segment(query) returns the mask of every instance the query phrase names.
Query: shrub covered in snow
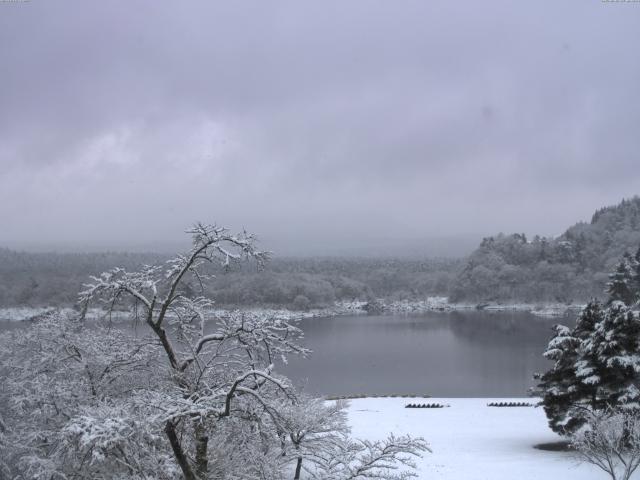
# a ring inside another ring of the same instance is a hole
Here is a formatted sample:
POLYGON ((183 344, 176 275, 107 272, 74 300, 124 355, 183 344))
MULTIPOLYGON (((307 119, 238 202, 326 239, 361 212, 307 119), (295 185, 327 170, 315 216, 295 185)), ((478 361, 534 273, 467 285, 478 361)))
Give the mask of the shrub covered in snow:
POLYGON ((614 409, 610 410, 598 411, 589 415, 585 424, 573 435, 571 444, 582 460, 596 466, 608 474, 612 480, 629 480, 640 464, 640 417, 637 412, 614 409))

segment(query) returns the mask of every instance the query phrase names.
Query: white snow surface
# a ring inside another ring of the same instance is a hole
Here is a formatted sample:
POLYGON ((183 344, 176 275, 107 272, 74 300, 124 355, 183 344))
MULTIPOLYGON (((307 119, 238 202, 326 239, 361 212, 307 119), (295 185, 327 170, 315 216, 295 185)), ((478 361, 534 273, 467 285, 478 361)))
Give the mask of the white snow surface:
MULTIPOLYGON (((386 303, 379 299, 384 313, 389 314, 416 314, 436 311, 438 312, 480 310, 491 312, 516 311, 523 311, 545 317, 563 316, 576 313, 585 306, 581 305, 547 304, 542 305, 526 304, 486 304, 479 308, 476 304, 462 303, 449 303, 447 297, 428 297, 424 300, 408 301, 397 301, 386 303)), ((367 302, 356 300, 351 301, 340 301, 329 307, 304 311, 294 311, 286 309, 260 308, 242 308, 243 311, 272 316, 287 320, 345 315, 364 314, 367 302)), ((53 310, 58 310, 70 314, 74 311, 70 308, 49 308, 13 307, 11 308, 0 308, 0 321, 23 321, 28 320, 53 310)), ((101 318, 108 314, 104 309, 92 308, 87 313, 87 318, 94 319, 101 318)), ((214 308, 213 313, 223 316, 236 310, 233 309, 214 308)), ((117 318, 127 318, 130 313, 123 311, 114 311, 111 316, 117 318)))
POLYGON ((11 308, 0 308, 0 320, 5 321, 25 321, 37 316, 42 315, 53 309, 43 308, 21 307, 13 307, 11 308))
POLYGON ((594 466, 579 463, 573 453, 541 450, 533 447, 537 444, 555 442, 562 439, 550 430, 542 408, 524 407, 487 407, 488 402, 524 401, 535 404, 536 399, 472 398, 366 398, 351 400, 348 414, 353 436, 371 440, 382 439, 390 432, 424 437, 433 451, 417 461, 419 479, 464 480, 603 480, 608 476, 594 466), (446 408, 414 409, 404 408, 407 403, 438 403, 450 406, 446 408))

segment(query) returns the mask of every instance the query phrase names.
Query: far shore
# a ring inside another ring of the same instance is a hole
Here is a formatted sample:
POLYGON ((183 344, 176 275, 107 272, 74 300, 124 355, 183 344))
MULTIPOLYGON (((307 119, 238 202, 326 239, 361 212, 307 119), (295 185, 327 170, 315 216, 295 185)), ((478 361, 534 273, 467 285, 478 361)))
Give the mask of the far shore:
MULTIPOLYGON (((526 303, 450 303, 446 297, 429 297, 423 300, 411 301, 386 301, 381 299, 374 302, 359 301, 357 300, 336 302, 333 306, 302 311, 280 308, 240 307, 215 309, 212 313, 219 316, 228 315, 235 311, 241 311, 268 315, 287 320, 353 315, 380 314, 417 314, 431 312, 475 311, 496 312, 528 312, 539 317, 562 317, 575 314, 583 308, 583 304, 539 303, 534 304, 526 303)), ((70 314, 75 311, 71 308, 39 307, 10 307, 0 309, 0 321, 26 321, 33 320, 48 312, 55 311, 70 314)), ((87 319, 99 319, 108 316, 106 311, 102 309, 90 309, 87 313, 87 319)), ((123 319, 128 317, 129 313, 125 311, 116 311, 111 314, 112 319, 123 319)))

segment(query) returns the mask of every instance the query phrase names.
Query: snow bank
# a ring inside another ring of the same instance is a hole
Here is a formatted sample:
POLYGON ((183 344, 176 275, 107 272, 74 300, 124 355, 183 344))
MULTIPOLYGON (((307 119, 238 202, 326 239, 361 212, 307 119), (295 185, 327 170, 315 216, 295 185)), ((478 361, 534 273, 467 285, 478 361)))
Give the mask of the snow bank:
POLYGON ((416 402, 412 399, 394 398, 368 398, 351 400, 348 414, 353 436, 372 440, 381 439, 389 432, 425 437, 433 451, 418 461, 418 478, 426 480, 510 480, 514 478, 521 480, 559 479, 566 480, 601 480, 607 476, 591 465, 579 464, 572 453, 538 450, 534 445, 562 440, 548 428, 543 409, 530 407, 506 408, 486 407, 489 402, 523 401, 523 399, 455 398, 440 398, 418 399, 419 403, 438 403, 450 406, 445 408, 421 409, 404 408, 406 403, 416 402))
POLYGON ((472 305, 454 304, 450 304, 447 297, 427 297, 426 299, 414 301, 397 301, 386 303, 382 300, 378 300, 384 313, 419 313, 435 311, 447 311, 469 309, 473 309, 476 307, 472 305))
MULTIPOLYGON (((59 312, 65 315, 75 315, 79 313, 71 308, 20 307, 14 308, 0 308, 0 321, 26 321, 35 319, 45 314, 52 312, 59 312)), ((93 320, 103 318, 108 314, 105 310, 98 308, 90 308, 86 313, 86 318, 93 320)), ((130 317, 130 312, 122 311, 115 311, 110 314, 113 319, 123 319, 130 317)))
POLYGON ((570 305, 546 305, 541 307, 537 307, 530 312, 536 316, 550 317, 572 315, 576 315, 587 306, 585 305, 572 304, 570 305))
POLYGON ((491 303, 481 304, 459 303, 449 303, 448 297, 428 297, 424 300, 412 301, 398 301, 386 303, 382 300, 377 300, 380 306, 380 310, 384 313, 421 313, 433 311, 453 311, 476 310, 495 312, 514 311, 529 312, 538 316, 563 316, 574 313, 584 308, 584 305, 572 304, 531 304, 523 303, 503 304, 491 303))
MULTIPOLYGON (((344 315, 367 314, 363 307, 367 302, 352 301, 354 302, 337 302, 334 306, 321 309, 314 309, 307 311, 294 311, 286 309, 252 308, 239 309, 244 312, 270 316, 284 320, 291 320, 307 318, 326 317, 344 315)), ((52 308, 38 308, 24 307, 22 308, 0 308, 0 321, 25 321, 33 319, 49 312, 58 311, 65 315, 77 314, 77 312, 70 308, 64 308, 60 309, 52 308)), ((86 314, 86 318, 93 320, 104 318, 107 314, 106 310, 98 308, 90 308, 86 314)), ((111 317, 115 319, 124 319, 130 317, 130 312, 124 311, 115 311, 111 313, 111 317)), ((237 310, 225 309, 215 309, 211 311, 212 315, 223 317, 237 310)), ((169 312, 168 317, 172 316, 169 312)))
MULTIPOLYGON (((294 311, 286 309, 252 308, 245 308, 237 309, 242 311, 270 316, 284 320, 291 320, 308 318, 327 317, 345 315, 366 314, 365 308, 366 302, 355 301, 349 302, 336 302, 333 306, 320 309, 313 309, 306 311, 294 311)), ((221 309, 215 309, 214 314, 222 317, 230 313, 235 310, 221 309)))
MULTIPOLYGON (((385 303, 382 299, 375 302, 379 313, 386 314, 416 314, 430 312, 443 312, 471 310, 479 310, 492 312, 515 311, 529 312, 539 316, 564 316, 568 314, 575 314, 585 306, 581 305, 549 304, 542 305, 526 304, 484 304, 480 305, 457 303, 449 303, 447 297, 428 297, 424 300, 410 301, 397 301, 385 303)), ((257 308, 241 308, 242 311, 268 315, 287 320, 360 314, 366 314, 368 302, 355 300, 338 302, 332 306, 319 309, 312 309, 308 311, 294 311, 286 309, 257 308)), ((19 321, 28 320, 55 309, 49 308, 36 308, 23 307, 19 308, 0 308, 0 320, 19 321)), ((94 307, 87 312, 87 318, 94 319, 102 318, 106 315, 105 311, 94 307)), ((224 316, 235 310, 221 308, 213 311, 215 315, 224 316)), ((127 318, 129 312, 113 312, 112 318, 127 318)), ((71 313, 73 309, 65 308, 61 312, 71 313)))
POLYGON ((46 308, 14 307, 16 308, 0 308, 0 320, 19 321, 29 320, 30 319, 44 314, 53 309, 46 308))

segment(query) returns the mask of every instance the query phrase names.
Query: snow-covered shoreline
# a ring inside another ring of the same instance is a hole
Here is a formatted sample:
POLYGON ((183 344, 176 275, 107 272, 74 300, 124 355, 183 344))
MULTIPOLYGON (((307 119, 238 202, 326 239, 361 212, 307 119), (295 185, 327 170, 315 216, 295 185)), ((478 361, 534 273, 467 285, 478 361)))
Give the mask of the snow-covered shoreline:
MULTIPOLYGON (((429 297, 424 300, 412 301, 398 301, 386 302, 382 300, 376 301, 372 313, 387 314, 417 314, 431 312, 475 311, 498 312, 528 312, 534 315, 544 317, 560 317, 576 313, 585 306, 578 304, 528 304, 524 303, 504 304, 491 303, 487 304, 455 303, 449 303, 447 297, 429 297)), ((333 306, 305 311, 298 311, 287 309, 282 309, 251 307, 241 309, 242 311, 263 314, 289 320, 361 314, 367 314, 370 309, 369 302, 355 300, 346 302, 336 302, 333 306)), ((71 308, 23 307, 13 307, 11 308, 0 308, 0 321, 25 321, 33 319, 50 311, 56 310, 69 314, 75 311, 71 308)), ((104 310, 95 308, 87 311, 87 317, 91 319, 103 318, 106 314, 104 310)), ((237 310, 222 308, 214 310, 213 314, 223 316, 237 310)), ((126 318, 129 314, 123 311, 118 311, 111 314, 114 319, 126 318)))
POLYGON ((387 303, 382 302, 382 312, 387 313, 420 313, 432 311, 467 311, 471 310, 491 312, 504 312, 513 311, 528 312, 536 316, 549 317, 559 317, 579 311, 585 306, 580 304, 540 303, 533 304, 523 303, 485 303, 481 304, 463 303, 449 303, 447 297, 429 297, 425 300, 421 301, 399 301, 387 303))
MULTIPOLYGON (((279 309, 250 307, 239 309, 214 309, 211 313, 216 316, 224 316, 239 310, 245 312, 266 315, 287 320, 360 314, 367 314, 366 310, 363 308, 366 302, 340 302, 331 307, 306 311, 297 311, 286 309, 279 309)), ((12 308, 0 308, 0 321, 27 321, 35 319, 49 312, 57 311, 67 315, 78 313, 73 308, 21 307, 14 307, 12 308)), ((105 309, 93 308, 87 311, 86 318, 92 320, 101 319, 108 315, 105 309)), ((125 319, 131 314, 126 311, 114 311, 109 315, 114 319, 125 319)))
MULTIPOLYGON (((41 316, 54 311, 69 315, 76 313, 78 312, 71 308, 41 307, 12 307, 10 308, 0 308, 0 321, 13 321, 17 322, 34 320, 41 316)), ((106 315, 106 311, 101 309, 90 309, 87 313, 87 318, 92 319, 102 318, 106 315)), ((128 317, 129 313, 122 311, 116 311, 111 314, 112 318, 118 319, 128 317)))

